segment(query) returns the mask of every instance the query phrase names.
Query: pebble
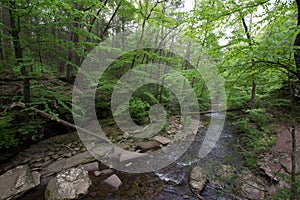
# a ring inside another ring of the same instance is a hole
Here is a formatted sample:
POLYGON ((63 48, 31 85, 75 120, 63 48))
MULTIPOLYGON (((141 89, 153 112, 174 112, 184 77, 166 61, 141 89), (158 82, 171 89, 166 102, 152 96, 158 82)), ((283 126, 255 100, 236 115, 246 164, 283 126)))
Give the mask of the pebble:
POLYGON ((85 164, 82 166, 85 170, 90 171, 98 171, 99 169, 99 167, 98 162, 94 162, 92 163, 85 164))
POLYGON ((51 156, 55 154, 54 152, 50 151, 48 154, 48 156, 51 156))
POLYGON ((105 180, 104 179, 104 183, 110 186, 113 190, 113 191, 117 191, 122 184, 122 182, 117 175, 114 174, 112 175, 105 180))
POLYGON ((46 161, 50 160, 50 157, 46 156, 46 158, 45 156, 43 160, 46 161))
POLYGON ((72 153, 66 153, 68 154, 64 154, 63 157, 66 158, 72 157, 72 153))
POLYGON ((102 174, 101 171, 95 171, 93 172, 96 177, 100 176, 102 174))
POLYGON ((55 154, 56 155, 54 155, 51 157, 56 160, 61 156, 59 156, 55 154))

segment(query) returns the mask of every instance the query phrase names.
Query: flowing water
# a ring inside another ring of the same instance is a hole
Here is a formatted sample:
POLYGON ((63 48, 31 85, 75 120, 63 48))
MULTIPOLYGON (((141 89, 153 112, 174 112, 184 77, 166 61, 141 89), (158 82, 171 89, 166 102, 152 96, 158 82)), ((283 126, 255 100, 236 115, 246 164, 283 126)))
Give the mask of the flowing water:
MULTIPOLYGON (((189 199, 193 200, 199 199, 190 189, 188 182, 189 173, 192 166, 198 165, 207 170, 209 174, 214 175, 214 166, 223 164, 231 166, 238 169, 241 164, 241 158, 236 148, 236 144, 238 144, 238 138, 231 129, 230 122, 225 122, 225 126, 219 139, 210 153, 205 157, 201 159, 197 156, 205 135, 205 131, 199 132, 196 136, 194 141, 185 154, 174 163, 163 169, 161 169, 153 173, 129 175, 122 177, 130 180, 123 180, 127 184, 131 185, 124 188, 107 198, 108 199, 113 199, 117 200, 126 199, 151 199, 170 200, 189 199)), ((217 185, 209 181, 200 195, 206 200, 227 200, 232 199, 232 197, 221 192, 217 185)), ((216 115, 212 115, 209 117, 219 117, 216 115)))
MULTIPOLYGON (((230 122, 225 122, 225 126, 219 139, 210 153, 205 157, 201 159, 198 157, 198 153, 204 139, 206 132, 205 130, 199 131, 190 147, 184 155, 175 162, 167 167, 152 173, 136 174, 131 174, 120 172, 115 173, 122 179, 123 184, 117 192, 113 193, 105 190, 101 185, 101 181, 95 177, 91 175, 93 184, 87 196, 81 199, 91 200, 95 199, 116 200, 151 200, 177 200, 186 199, 195 200, 200 198, 191 191, 188 181, 189 174, 192 166, 198 165, 202 167, 210 174, 214 177, 214 166, 222 164, 230 165, 238 169, 241 164, 241 159, 236 148, 238 141, 237 137, 231 129, 230 122)), ((209 181, 200 195, 206 200, 228 200, 233 198, 221 192, 217 185, 209 181)), ((37 188, 19 199, 43 199, 43 193, 45 186, 37 188)), ((215 114, 208 117, 219 117, 215 114)))

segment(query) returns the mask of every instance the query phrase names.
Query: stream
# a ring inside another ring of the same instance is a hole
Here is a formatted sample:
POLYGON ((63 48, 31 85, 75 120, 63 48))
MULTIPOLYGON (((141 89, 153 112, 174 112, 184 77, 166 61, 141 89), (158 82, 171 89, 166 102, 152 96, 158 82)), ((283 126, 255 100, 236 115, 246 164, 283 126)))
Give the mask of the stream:
MULTIPOLYGON (((201 159, 197 156, 202 143, 205 137, 206 129, 199 130, 192 144, 184 154, 176 161, 167 167, 151 173, 133 174, 116 171, 117 176, 121 179, 123 183, 119 190, 114 193, 107 191, 102 187, 101 182, 98 178, 91 174, 92 181, 93 183, 86 197, 81 198, 87 200, 99 199, 110 200, 153 200, 178 200, 185 199, 196 200, 200 198, 197 195, 193 193, 188 182, 189 182, 189 175, 192 166, 199 165, 208 173, 210 177, 214 177, 215 173, 215 166, 225 165, 229 165, 237 169, 242 166, 242 159, 237 150, 238 138, 232 130, 230 122, 226 121, 222 133, 212 151, 205 157, 201 159)), ((206 200, 227 200, 234 199, 228 194, 226 195, 215 183, 208 181, 201 194, 201 197, 206 200)), ((39 200, 44 200, 44 195, 45 185, 30 191, 20 199, 30 200, 32 199, 39 200)), ((212 115, 204 117, 209 120, 210 117, 217 117, 219 116, 212 115)), ((108 168, 104 165, 99 168, 103 169, 108 168)))
MULTIPOLYGON (((112 199, 116 200, 129 199, 142 199, 173 200, 188 199, 193 200, 200 199, 191 190, 188 181, 189 173, 192 166, 198 165, 209 171, 209 174, 214 175, 214 166, 223 164, 232 166, 235 168, 241 167, 241 161, 242 159, 236 148, 236 144, 238 144, 238 139, 231 129, 230 122, 225 122, 224 128, 217 143, 213 149, 205 158, 201 159, 197 157, 199 150, 204 138, 206 130, 197 134, 192 144, 185 154, 174 163, 153 173, 139 174, 129 175, 131 174, 120 174, 121 180, 130 186, 121 187, 119 191, 106 198, 108 200, 112 199)), ((215 184, 208 182, 201 195, 205 200, 228 200, 233 198, 219 191, 219 189, 215 184)))

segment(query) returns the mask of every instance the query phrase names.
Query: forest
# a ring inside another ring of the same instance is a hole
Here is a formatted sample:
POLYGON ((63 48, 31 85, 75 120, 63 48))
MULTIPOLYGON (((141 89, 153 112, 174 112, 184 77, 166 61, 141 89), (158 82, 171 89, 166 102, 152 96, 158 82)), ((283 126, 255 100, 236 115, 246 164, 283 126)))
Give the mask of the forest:
MULTIPOLYGON (((95 155, 89 142, 93 137, 114 144, 120 148, 136 153, 154 152, 158 149, 172 149, 172 144, 183 139, 179 134, 187 132, 190 124, 197 123, 194 133, 195 140, 185 153, 178 149, 178 156, 168 158, 172 167, 164 166, 150 172, 146 166, 140 175, 130 175, 128 168, 135 169, 134 161, 125 164, 126 171, 109 166, 108 161, 97 158, 100 168, 89 172, 91 186, 83 199, 219 199, 300 199, 300 17, 300 0, 88 0, 0 0, 0 7, 0 167, 0 195, 7 199, 59 199, 64 197, 51 197, 49 177, 53 177, 63 169, 45 173, 45 169, 61 159, 70 159, 87 151, 95 155), (20 192, 17 186, 11 193, 4 192, 6 173, 18 166, 26 166, 31 173, 40 173, 41 183, 20 192), (213 146, 208 150, 205 167, 198 154, 201 145, 197 140, 206 141, 205 132, 214 132, 213 146), (108 184, 111 177, 97 179, 96 171, 103 172, 108 166, 120 179, 121 185, 107 189, 103 185, 108 184), (189 164, 180 164, 185 158, 189 159, 189 164), (174 165, 181 170, 172 172, 174 165), (182 173, 183 178, 179 181, 178 176, 182 173), (171 186, 175 191, 167 192, 171 186), (196 171, 198 178, 191 175, 196 171)), ((77 167, 90 162, 82 162, 69 167, 77 167)), ((64 199, 80 199, 82 196, 75 196, 64 199)), ((191 134, 187 133, 184 139, 189 138, 191 134)))

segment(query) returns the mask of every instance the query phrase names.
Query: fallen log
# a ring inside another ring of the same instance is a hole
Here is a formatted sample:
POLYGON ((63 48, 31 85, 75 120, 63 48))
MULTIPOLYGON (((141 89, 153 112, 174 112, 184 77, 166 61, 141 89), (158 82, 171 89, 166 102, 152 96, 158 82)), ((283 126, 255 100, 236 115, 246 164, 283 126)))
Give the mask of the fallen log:
POLYGON ((188 112, 188 114, 198 114, 202 115, 207 114, 217 113, 228 112, 242 110, 251 108, 249 107, 241 107, 239 108, 229 108, 225 110, 211 110, 199 112, 188 112))
MULTIPOLYGON (((101 135, 90 131, 66 121, 59 118, 53 118, 52 115, 49 114, 36 108, 32 107, 31 108, 27 108, 39 114, 44 117, 57 122, 63 125, 71 128, 76 130, 76 129, 88 134, 102 140, 104 140, 110 143, 113 143, 105 137, 101 135)), ((6 110, 11 110, 16 107, 19 107, 25 110, 26 106, 23 102, 15 102, 6 110)))

